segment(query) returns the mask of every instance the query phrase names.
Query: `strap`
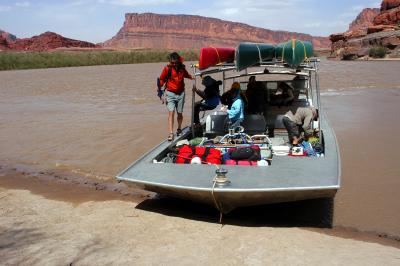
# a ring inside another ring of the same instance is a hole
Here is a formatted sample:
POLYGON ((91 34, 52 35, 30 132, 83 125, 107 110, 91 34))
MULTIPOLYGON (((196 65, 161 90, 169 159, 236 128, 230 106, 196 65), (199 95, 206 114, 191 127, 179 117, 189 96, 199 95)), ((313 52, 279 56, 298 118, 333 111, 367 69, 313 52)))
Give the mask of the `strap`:
POLYGON ((189 164, 191 160, 196 153, 195 147, 191 146, 188 146, 192 151, 190 155, 187 157, 190 159, 186 159, 188 160, 184 162, 188 164, 189 164))
POLYGON ((172 74, 172 66, 169 65, 167 66, 168 68, 167 81, 171 78, 172 74))
POLYGON ((308 62, 309 61, 309 57, 308 59, 306 48, 305 45, 303 41, 301 41, 299 42, 303 45, 305 58, 304 61, 308 62))
POLYGON ((262 58, 260 49, 258 44, 256 44, 257 50, 258 48, 259 58, 259 62, 261 65, 262 61, 262 58))
POLYGON ((218 64, 222 63, 217 49, 215 47, 211 46, 210 47, 211 49, 212 47, 215 51, 217 55, 218 59, 218 64))
POLYGON ((289 42, 285 43, 282 49, 282 62, 284 62, 284 57, 286 45, 289 44, 287 43, 289 42))
POLYGON ((165 83, 164 88, 167 88, 168 81, 169 81, 172 75, 172 66, 168 65, 167 64, 168 69, 167 76, 165 80, 164 81, 165 83))
POLYGON ((210 147, 206 147, 204 153, 201 157, 202 161, 208 161, 206 159, 207 157, 210 153, 210 147))

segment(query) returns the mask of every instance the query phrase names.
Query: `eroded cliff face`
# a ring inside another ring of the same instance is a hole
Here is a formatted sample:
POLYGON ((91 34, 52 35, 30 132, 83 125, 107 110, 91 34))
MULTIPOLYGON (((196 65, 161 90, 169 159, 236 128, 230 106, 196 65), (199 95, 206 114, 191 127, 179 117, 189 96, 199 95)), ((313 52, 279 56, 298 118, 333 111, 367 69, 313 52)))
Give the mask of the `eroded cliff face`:
POLYGON ((106 47, 119 48, 143 48, 174 49, 197 48, 208 46, 228 46, 235 47, 239 42, 244 41, 271 43, 276 43, 286 41, 291 38, 312 41, 317 48, 324 48, 329 47, 329 39, 324 37, 316 37, 306 34, 282 31, 275 31, 254 27, 241 23, 236 23, 213 18, 188 15, 164 15, 149 13, 137 14, 139 13, 129 13, 125 15, 125 21, 123 26, 117 34, 117 35, 102 44, 106 47))
POLYGON ((373 25, 373 21, 376 16, 380 13, 380 9, 378 8, 366 8, 362 10, 362 11, 356 18, 349 26, 349 30, 352 31, 358 30, 361 29, 365 29, 372 25, 373 25))
POLYGON ((350 26, 348 31, 343 33, 337 33, 330 35, 331 45, 331 55, 343 59, 355 59, 361 57, 367 56, 371 47, 378 46, 386 47, 388 52, 391 56, 400 57, 400 0, 382 0, 380 11, 372 19, 372 23, 366 21, 371 19, 372 13, 368 12, 368 19, 365 17, 365 23, 359 20, 360 23, 357 23, 358 18, 364 16, 366 12, 362 11, 355 21, 350 26), (361 27, 357 27, 357 24, 360 25, 365 25, 361 27))

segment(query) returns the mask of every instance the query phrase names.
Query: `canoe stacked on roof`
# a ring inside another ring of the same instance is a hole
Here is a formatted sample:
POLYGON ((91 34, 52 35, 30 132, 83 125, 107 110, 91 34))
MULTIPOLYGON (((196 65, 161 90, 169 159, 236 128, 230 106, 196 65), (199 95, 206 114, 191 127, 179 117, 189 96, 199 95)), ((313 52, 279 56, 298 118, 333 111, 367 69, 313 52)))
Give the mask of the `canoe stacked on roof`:
POLYGON ((280 43, 276 45, 261 43, 256 43, 244 42, 240 43, 236 49, 232 48, 219 48, 213 47, 201 48, 200 52, 199 67, 200 70, 223 63, 228 63, 236 60, 236 68, 238 72, 249 67, 257 65, 263 62, 274 61, 272 60, 282 61, 293 67, 297 67, 308 58, 313 57, 313 46, 311 42, 293 39, 287 42, 280 43))
POLYGON ((288 64, 292 67, 297 67, 308 58, 313 57, 313 46, 311 42, 292 39, 291 41, 280 43, 276 46, 275 52, 276 52, 275 58, 284 62, 288 64))
POLYGON ((240 71, 249 67, 260 63, 265 61, 269 61, 273 59, 275 55, 275 46, 270 44, 252 43, 246 42, 242 42, 244 43, 240 43, 236 50, 236 67, 238 71, 240 71))
POLYGON ((202 70, 212 66, 214 66, 218 64, 225 63, 234 62, 235 56, 235 48, 222 47, 208 47, 204 48, 201 48, 200 52, 199 65, 199 69, 202 70))

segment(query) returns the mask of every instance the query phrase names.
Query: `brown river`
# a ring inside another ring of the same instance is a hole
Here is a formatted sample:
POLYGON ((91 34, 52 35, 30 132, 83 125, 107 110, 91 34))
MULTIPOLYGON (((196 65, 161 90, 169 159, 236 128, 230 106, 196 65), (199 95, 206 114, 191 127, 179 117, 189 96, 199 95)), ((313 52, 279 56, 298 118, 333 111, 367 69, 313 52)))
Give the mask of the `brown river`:
MULTIPOLYGON (((25 165, 39 169, 54 169, 105 180, 110 179, 146 151, 167 137, 166 111, 155 95, 155 78, 164 66, 160 64, 147 64, 83 67, 36 70, 6 71, 0 72, 0 164, 4 166, 25 165)), ((398 140, 400 105, 400 61, 352 62, 322 61, 320 67, 323 106, 338 138, 342 162, 342 186, 335 200, 334 225, 387 235, 400 238, 400 169, 398 140)), ((185 110, 185 123, 189 122, 190 98, 188 89, 185 110)))

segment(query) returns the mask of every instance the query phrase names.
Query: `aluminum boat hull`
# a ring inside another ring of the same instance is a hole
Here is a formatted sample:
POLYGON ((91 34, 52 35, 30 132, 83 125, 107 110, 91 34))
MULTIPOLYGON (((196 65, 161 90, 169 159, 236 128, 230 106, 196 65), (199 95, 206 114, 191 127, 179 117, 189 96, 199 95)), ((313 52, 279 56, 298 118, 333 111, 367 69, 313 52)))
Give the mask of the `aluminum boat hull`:
POLYGON ((302 157, 297 158, 286 156, 274 156, 271 167, 235 166, 222 165, 224 169, 228 170, 227 176, 230 182, 226 185, 213 187, 213 180, 215 176, 216 165, 195 165, 163 163, 153 163, 154 158, 176 144, 176 142, 189 136, 191 128, 185 128, 181 137, 172 142, 165 141, 161 143, 139 159, 116 177, 119 180, 130 183, 147 190, 175 197, 201 202, 215 206, 224 214, 238 207, 321 198, 333 198, 340 186, 340 160, 337 142, 334 133, 324 118, 321 127, 324 134, 325 152, 325 157, 302 157))

